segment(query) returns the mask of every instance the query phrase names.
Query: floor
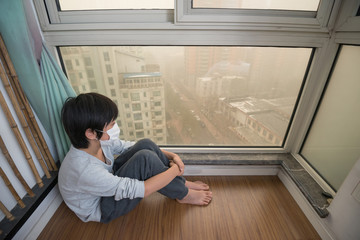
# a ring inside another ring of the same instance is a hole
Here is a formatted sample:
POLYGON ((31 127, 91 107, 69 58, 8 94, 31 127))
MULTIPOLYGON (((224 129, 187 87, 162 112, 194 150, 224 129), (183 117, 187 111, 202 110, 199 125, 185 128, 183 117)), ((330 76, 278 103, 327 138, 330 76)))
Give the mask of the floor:
POLYGON ((198 240, 229 239, 321 239, 285 187, 277 176, 209 176, 207 177, 187 177, 188 180, 200 180, 209 184, 213 193, 213 201, 207 206, 196 206, 180 204, 157 193, 145 199, 130 213, 115 220, 108 224, 90 222, 86 223, 81 222, 63 202, 42 232, 38 239, 98 239, 147 239, 152 240, 167 239, 171 240, 184 239, 189 240, 194 239, 198 240))

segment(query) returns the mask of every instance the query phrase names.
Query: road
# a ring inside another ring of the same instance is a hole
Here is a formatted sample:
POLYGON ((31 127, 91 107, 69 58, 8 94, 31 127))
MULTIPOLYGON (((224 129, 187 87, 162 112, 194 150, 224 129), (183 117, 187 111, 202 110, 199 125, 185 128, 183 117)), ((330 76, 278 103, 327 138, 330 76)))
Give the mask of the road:
POLYGON ((166 86, 166 91, 168 95, 166 99, 167 124, 169 136, 168 137, 168 143, 174 144, 208 145, 241 145, 242 141, 235 133, 230 130, 230 123, 221 115, 211 114, 211 120, 203 114, 201 106, 191 93, 187 92, 182 86, 175 85, 174 83, 168 83, 166 86))

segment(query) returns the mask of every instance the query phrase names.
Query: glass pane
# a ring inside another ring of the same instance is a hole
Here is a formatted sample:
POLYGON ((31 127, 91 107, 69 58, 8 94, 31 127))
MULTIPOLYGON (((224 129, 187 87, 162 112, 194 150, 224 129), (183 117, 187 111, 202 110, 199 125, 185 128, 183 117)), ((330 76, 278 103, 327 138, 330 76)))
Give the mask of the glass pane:
POLYGON ((334 189, 338 189, 360 155, 360 110, 359 106, 360 100, 360 80, 359 82, 360 70, 359 66, 360 58, 360 46, 343 46, 340 53, 334 70, 311 128, 301 153, 307 160, 328 182, 334 189))
POLYGON ((113 9, 174 9, 174 0, 157 0, 153 1, 145 0, 133 0, 129 1, 119 0, 100 0, 102 1, 94 0, 59 0, 60 7, 62 11, 73 10, 103 10, 108 9, 106 10, 113 9))
POLYGON ((312 50, 307 48, 243 47, 221 47, 147 46, 110 46, 106 47, 61 47, 60 50, 69 81, 77 93, 94 91, 107 95, 118 104, 120 114, 118 122, 122 129, 122 138, 135 141, 140 136, 151 138, 159 144, 175 145, 218 146, 281 146, 287 131, 312 50), (110 85, 108 78, 113 79, 110 85))
POLYGON ((320 0, 300 0, 302 1, 296 0, 193 0, 193 8, 213 8, 246 9, 261 9, 284 10, 290 10, 317 11, 320 0))

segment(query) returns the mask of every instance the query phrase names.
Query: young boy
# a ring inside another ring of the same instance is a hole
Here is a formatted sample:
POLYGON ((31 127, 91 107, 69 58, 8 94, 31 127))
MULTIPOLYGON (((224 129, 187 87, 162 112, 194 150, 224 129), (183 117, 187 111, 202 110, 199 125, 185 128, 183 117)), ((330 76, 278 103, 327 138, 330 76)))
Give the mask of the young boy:
POLYGON ((184 165, 181 159, 177 154, 160 149, 155 143, 148 139, 144 139, 136 142, 123 141, 119 139, 120 130, 115 121, 118 115, 118 110, 116 104, 105 96, 95 93, 87 93, 66 100, 62 110, 62 122, 72 144, 70 149, 63 161, 59 170, 58 181, 60 192, 67 206, 84 222, 93 221, 106 223, 131 211, 142 199, 157 191, 164 195, 181 203, 200 205, 208 205, 213 197, 208 185, 199 181, 195 182, 186 181, 182 176, 184 172, 184 165), (113 155, 119 155, 115 160, 113 155))

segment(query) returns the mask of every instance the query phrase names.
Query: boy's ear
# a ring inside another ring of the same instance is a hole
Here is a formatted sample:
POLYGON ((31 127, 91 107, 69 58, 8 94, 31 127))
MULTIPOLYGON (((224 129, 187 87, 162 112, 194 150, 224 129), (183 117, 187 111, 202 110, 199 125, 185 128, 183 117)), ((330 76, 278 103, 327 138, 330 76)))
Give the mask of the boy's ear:
POLYGON ((90 140, 98 139, 97 138, 97 136, 96 131, 89 128, 87 130, 86 128, 85 134, 86 138, 90 140))

